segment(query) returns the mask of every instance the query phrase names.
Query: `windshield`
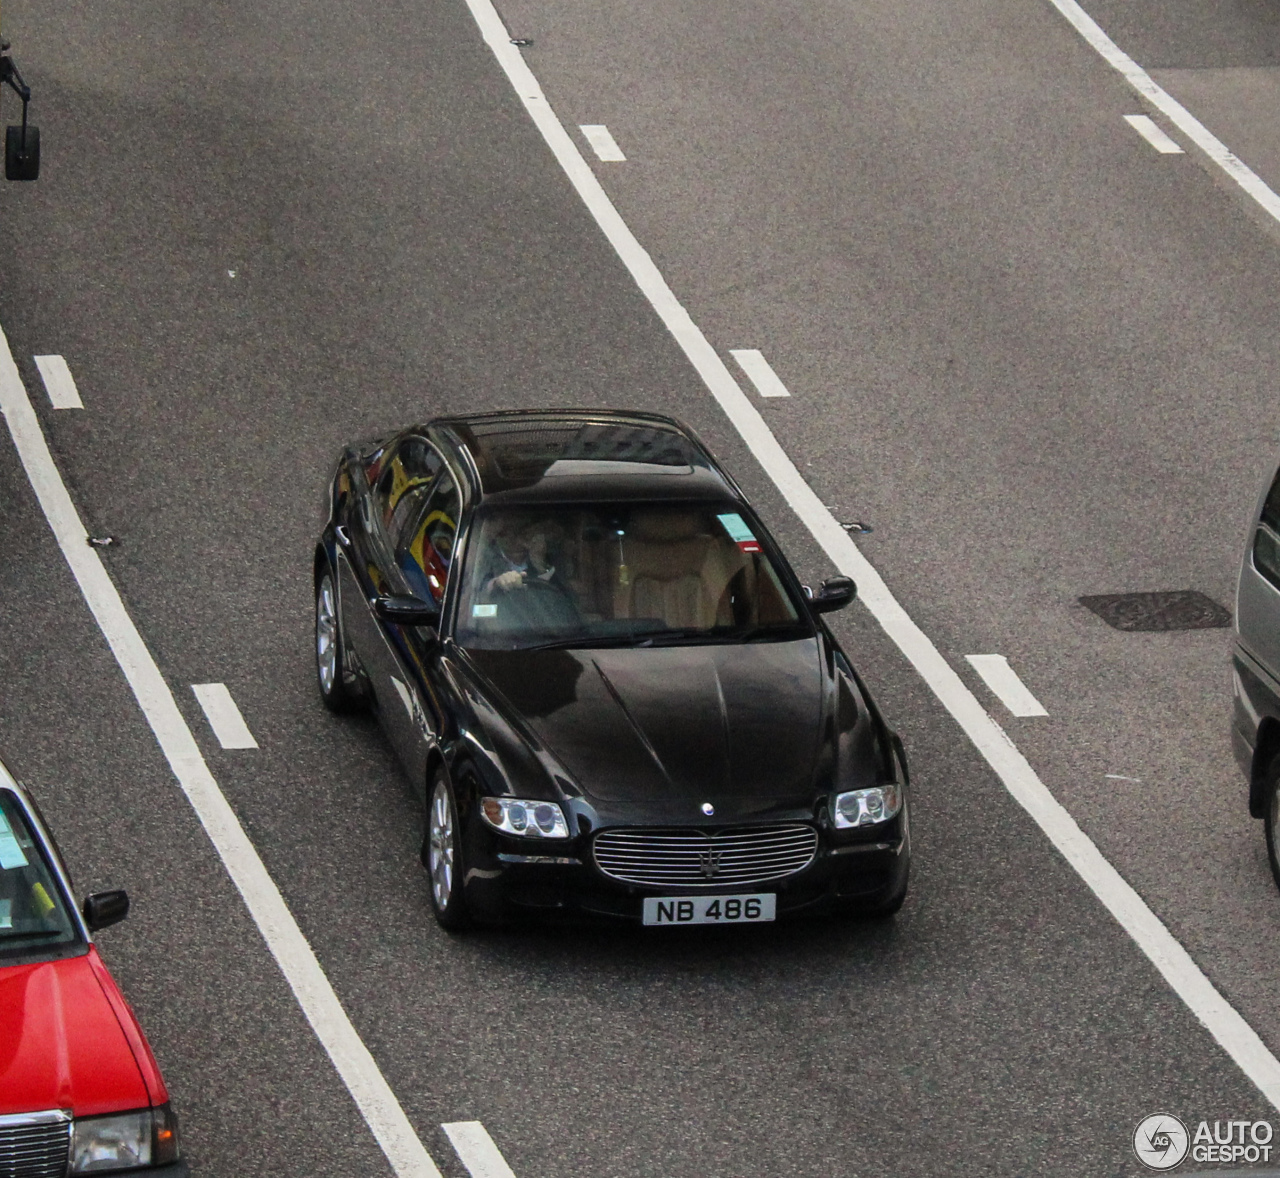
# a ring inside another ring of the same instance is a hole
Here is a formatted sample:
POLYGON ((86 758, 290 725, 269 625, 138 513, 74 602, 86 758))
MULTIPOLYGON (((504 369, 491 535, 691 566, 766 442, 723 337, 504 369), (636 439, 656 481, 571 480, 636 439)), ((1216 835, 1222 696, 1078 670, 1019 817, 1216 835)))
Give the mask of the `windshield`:
POLYGON ((668 504, 630 503, 496 509, 479 516, 468 544, 455 634, 460 645, 475 649, 516 649, 552 645, 656 644, 768 640, 809 634, 808 622, 757 539, 754 529, 733 504, 668 504))
POLYGON ((0 957, 16 954, 30 955, 78 941, 75 923, 66 909, 62 894, 22 812, 11 794, 0 790, 0 957))

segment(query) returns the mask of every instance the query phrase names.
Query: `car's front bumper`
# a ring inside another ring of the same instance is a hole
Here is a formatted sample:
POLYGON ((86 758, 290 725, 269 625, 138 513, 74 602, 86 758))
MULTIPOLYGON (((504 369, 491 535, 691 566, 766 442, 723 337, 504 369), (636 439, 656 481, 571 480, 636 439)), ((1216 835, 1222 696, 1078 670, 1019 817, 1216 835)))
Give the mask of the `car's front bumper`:
POLYGON ((874 841, 838 844, 824 837, 812 862, 802 870, 779 880, 739 885, 659 888, 624 883, 607 876, 594 864, 589 844, 558 852, 545 844, 516 851, 483 838, 468 858, 465 886, 468 904, 478 917, 496 919, 520 911, 532 914, 578 913, 639 923, 646 897, 775 893, 779 917, 811 911, 873 908, 901 891, 909 865, 909 841, 903 824, 895 819, 874 841))

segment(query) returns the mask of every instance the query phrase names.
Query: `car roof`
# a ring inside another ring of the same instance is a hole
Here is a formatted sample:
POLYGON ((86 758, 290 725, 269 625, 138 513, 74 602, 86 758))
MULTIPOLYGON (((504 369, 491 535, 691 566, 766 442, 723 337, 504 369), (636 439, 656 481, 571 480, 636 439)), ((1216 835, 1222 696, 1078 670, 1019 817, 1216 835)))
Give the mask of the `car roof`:
POLYGON ((740 493, 695 435, 676 419, 654 414, 605 410, 545 410, 504 412, 437 419, 428 427, 467 459, 477 475, 479 496, 486 503, 675 499, 710 500, 740 499, 740 493))

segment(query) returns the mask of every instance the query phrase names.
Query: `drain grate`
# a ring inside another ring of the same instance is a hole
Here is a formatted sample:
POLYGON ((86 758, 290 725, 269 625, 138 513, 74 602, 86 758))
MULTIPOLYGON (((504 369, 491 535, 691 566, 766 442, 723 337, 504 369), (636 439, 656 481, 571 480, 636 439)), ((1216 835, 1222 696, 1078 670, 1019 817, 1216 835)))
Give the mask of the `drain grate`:
POLYGON ((1231 625, 1230 612, 1205 595, 1196 591, 1178 591, 1082 596, 1078 601, 1115 629, 1128 632, 1143 631, 1148 632, 1221 628, 1231 625))

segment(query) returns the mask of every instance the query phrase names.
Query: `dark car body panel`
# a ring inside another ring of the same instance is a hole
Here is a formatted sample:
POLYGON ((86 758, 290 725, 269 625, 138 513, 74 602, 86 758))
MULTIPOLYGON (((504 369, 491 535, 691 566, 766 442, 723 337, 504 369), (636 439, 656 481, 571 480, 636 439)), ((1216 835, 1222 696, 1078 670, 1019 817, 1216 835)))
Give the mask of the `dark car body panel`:
POLYGON ((438 764, 450 772, 460 813, 468 904, 483 915, 516 907, 573 909, 635 919, 650 888, 623 884, 602 874, 592 858, 591 837, 610 826, 718 829, 783 821, 809 823, 819 834, 819 854, 806 870, 770 886, 783 913, 842 898, 890 895, 903 883, 909 857, 908 812, 876 827, 837 831, 829 813, 834 792, 907 780, 905 755, 822 619, 808 609, 796 633, 781 640, 548 650, 464 650, 453 641, 458 576, 445 585, 438 628, 398 625, 376 617, 376 599, 407 590, 370 504, 371 489, 403 438, 418 437, 434 445, 461 492, 454 570, 466 560, 469 529, 476 514, 511 503, 683 500, 725 503, 746 518, 797 602, 805 598, 785 559, 734 483, 680 423, 653 415, 557 412, 444 419, 405 431, 362 452, 348 450, 335 473, 316 566, 335 568, 348 659, 417 790, 421 792, 438 764), (629 430, 652 431, 661 463, 645 461, 633 475, 607 459, 583 458, 574 470, 542 470, 518 454, 502 464, 475 449, 477 431, 505 421, 528 429, 588 423, 604 449, 629 430), (561 804, 573 837, 556 841, 499 834, 479 818, 479 796, 537 798, 561 804), (683 453, 662 449, 664 438, 677 432, 683 453))
POLYGON ((789 798, 802 802, 813 793, 812 767, 819 736, 822 687, 816 639, 798 641, 688 647, 547 651, 475 651, 471 660, 593 799, 600 803, 624 801, 686 807, 691 801, 719 803, 789 798), (677 711, 672 708, 673 695, 685 702, 677 711))

